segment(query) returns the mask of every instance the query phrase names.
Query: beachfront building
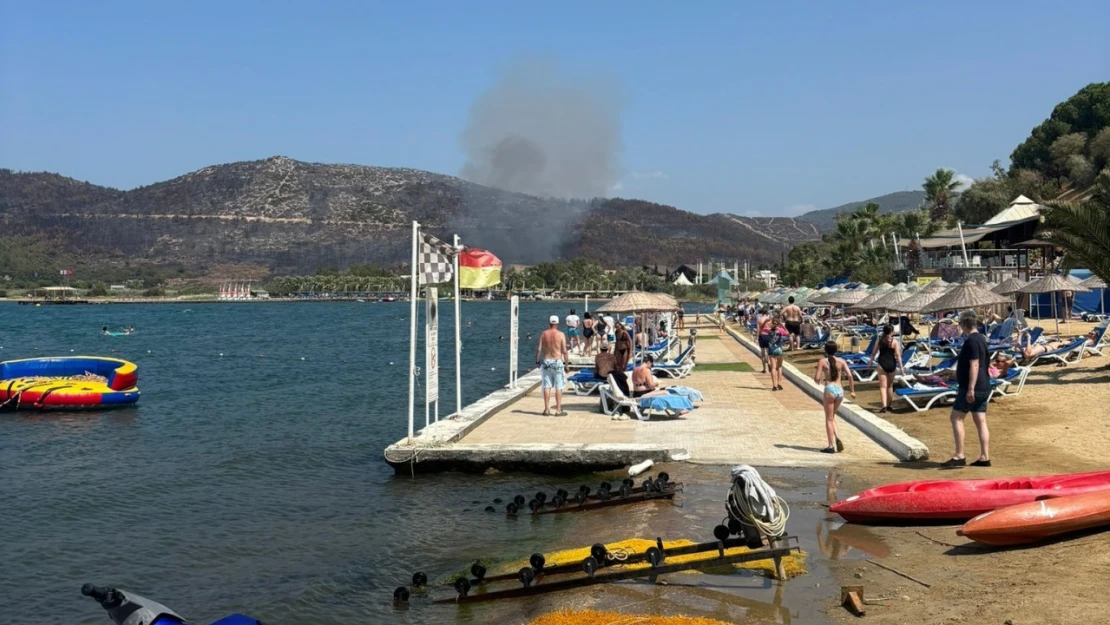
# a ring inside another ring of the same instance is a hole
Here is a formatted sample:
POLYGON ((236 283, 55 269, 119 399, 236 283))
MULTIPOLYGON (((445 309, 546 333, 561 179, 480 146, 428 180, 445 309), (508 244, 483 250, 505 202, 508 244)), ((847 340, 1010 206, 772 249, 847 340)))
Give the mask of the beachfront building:
POLYGON ((910 253, 911 241, 905 240, 899 242, 900 252, 895 269, 921 277, 940 277, 949 282, 960 282, 971 279, 998 282, 1010 277, 1026 280, 1050 267, 1055 255, 1054 248, 1034 238, 1045 207, 1022 195, 1017 198, 1007 207, 981 225, 959 225, 955 228, 938 231, 930 237, 916 239, 918 252, 916 259, 910 253))

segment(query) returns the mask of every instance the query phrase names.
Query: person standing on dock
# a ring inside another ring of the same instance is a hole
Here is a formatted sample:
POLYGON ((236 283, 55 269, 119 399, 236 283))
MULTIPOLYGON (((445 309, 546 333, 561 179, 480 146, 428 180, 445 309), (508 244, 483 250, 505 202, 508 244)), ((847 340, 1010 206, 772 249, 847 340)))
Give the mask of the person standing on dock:
POLYGON ((541 369, 541 382, 544 405, 543 416, 550 416, 550 399, 553 388, 554 390, 557 416, 567 416, 562 409, 562 397, 565 384, 565 363, 569 361, 566 338, 558 328, 559 320, 558 316, 552 315, 549 319, 549 328, 541 334, 537 350, 536 363, 541 369))
POLYGON ((618 362, 619 370, 625 370, 631 358, 633 347, 632 337, 628 333, 623 324, 617 323, 615 331, 615 348, 614 352, 618 362))
POLYGON ((581 352, 582 347, 580 326, 581 320, 572 307, 565 319, 567 330, 567 336, 569 343, 569 350, 577 352, 581 352))

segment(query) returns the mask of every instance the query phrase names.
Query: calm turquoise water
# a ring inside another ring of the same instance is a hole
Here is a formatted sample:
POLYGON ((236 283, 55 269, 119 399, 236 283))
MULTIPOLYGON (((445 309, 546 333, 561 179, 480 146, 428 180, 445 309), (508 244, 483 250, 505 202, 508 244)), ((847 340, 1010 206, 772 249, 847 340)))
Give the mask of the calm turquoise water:
MULTIPOLYGON (((598 476, 576 478, 519 475, 395 477, 380 455, 385 446, 405 435, 408 304, 293 304, 61 307, 0 306, 0 359, 78 354, 116 355, 139 364, 142 399, 135 409, 76 414, 0 414, 0 586, 9 592, 0 623, 108 623, 99 607, 78 595, 83 582, 117 585, 161 601, 200 624, 240 609, 275 625, 327 625, 358 622, 439 623, 521 622, 565 600, 556 598, 470 607, 420 605, 399 612, 391 606, 391 590, 421 569, 434 579, 483 556, 511 556, 639 534, 687 535, 692 522, 703 539, 718 519, 727 477, 717 476, 720 487, 702 489, 707 511, 702 519, 693 508, 644 506, 612 513, 511 520, 481 511, 494 498, 601 481, 598 476), (101 326, 134 326, 138 333, 124 338, 99 335, 101 326)), ((508 357, 508 303, 464 303, 464 403, 472 401, 506 382, 508 357)), ((522 305, 522 363, 536 346, 523 337, 530 328, 537 337, 550 313, 564 315, 571 302, 522 305)), ((442 306, 442 397, 453 399, 452 306, 442 306)))

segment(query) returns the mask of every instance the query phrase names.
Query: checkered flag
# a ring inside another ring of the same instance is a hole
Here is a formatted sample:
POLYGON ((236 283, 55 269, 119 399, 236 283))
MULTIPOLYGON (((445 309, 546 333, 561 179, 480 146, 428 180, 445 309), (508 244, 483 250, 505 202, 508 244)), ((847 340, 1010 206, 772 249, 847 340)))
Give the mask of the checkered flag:
POLYGON ((422 238, 418 258, 419 267, 418 278, 420 284, 437 284, 451 281, 453 276, 453 257, 456 253, 455 247, 445 243, 430 235, 421 233, 422 238))

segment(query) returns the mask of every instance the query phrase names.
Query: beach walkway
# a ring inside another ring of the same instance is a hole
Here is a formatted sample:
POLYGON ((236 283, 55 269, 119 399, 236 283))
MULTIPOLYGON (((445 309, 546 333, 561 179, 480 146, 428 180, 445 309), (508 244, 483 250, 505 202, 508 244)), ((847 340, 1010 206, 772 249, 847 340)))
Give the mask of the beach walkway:
POLYGON ((728 335, 719 333, 715 328, 700 327, 697 348, 697 366, 689 377, 678 381, 661 379, 662 386, 681 385, 699 389, 705 397, 695 410, 680 418, 654 417, 651 421, 615 421, 600 411, 598 395, 581 397, 568 390, 564 395, 565 417, 544 416, 541 392, 535 388, 467 433, 457 444, 465 448, 536 449, 552 447, 570 450, 583 446, 617 446, 625 450, 661 448, 686 451, 689 461, 698 463, 796 467, 839 465, 852 462, 896 461, 895 457, 852 425, 838 418, 839 435, 846 447, 845 453, 825 454, 818 452, 825 444, 823 413, 820 404, 786 380, 784 391, 770 392, 769 376, 759 373, 759 359, 728 335), (748 363, 754 372, 705 370, 702 366, 715 363, 748 363))

